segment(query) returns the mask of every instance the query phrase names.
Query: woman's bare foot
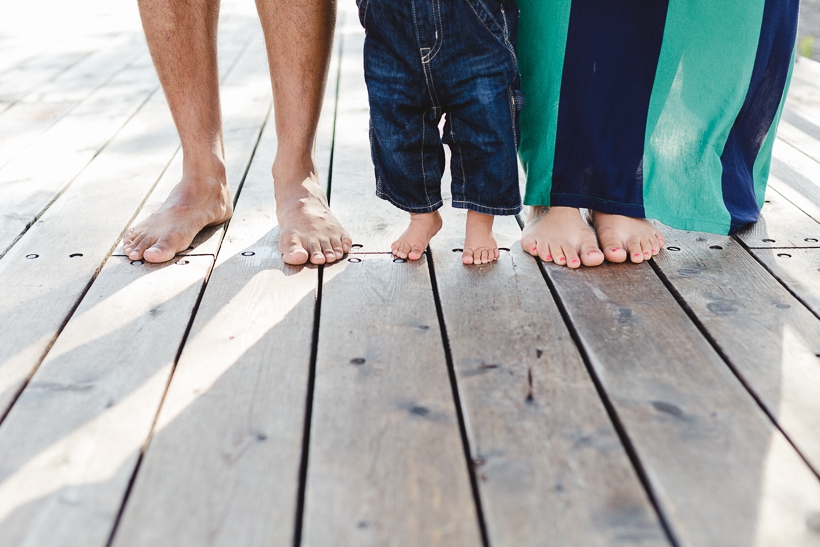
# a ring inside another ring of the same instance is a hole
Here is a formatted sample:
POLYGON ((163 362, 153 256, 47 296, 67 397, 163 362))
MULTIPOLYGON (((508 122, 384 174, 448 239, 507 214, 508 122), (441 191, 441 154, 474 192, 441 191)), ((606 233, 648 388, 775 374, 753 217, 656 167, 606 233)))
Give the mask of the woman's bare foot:
POLYGON ((628 258, 634 263, 640 263, 658 254, 664 243, 663 235, 656 227, 645 219, 602 213, 591 211, 590 215, 602 249, 607 260, 618 263, 625 262, 628 258))
POLYGON ((316 167, 302 169, 291 175, 274 165, 273 171, 277 218, 280 228, 280 251, 286 264, 300 265, 309 261, 314 264, 331 263, 342 258, 351 248, 353 241, 330 210, 326 196, 319 183, 316 167))
POLYGON ((394 256, 404 259, 417 260, 422 256, 432 238, 440 229, 442 225, 441 217, 438 211, 428 213, 410 213, 411 218, 410 223, 404 233, 391 245, 391 249, 394 256))
POLYGON ((523 250, 535 256, 539 256, 544 262, 552 262, 572 268, 577 268, 581 266, 599 266, 604 260, 604 256, 598 246, 595 234, 583 219, 579 209, 568 207, 532 207, 522 235, 521 243, 523 250))
POLYGON ((226 180, 224 164, 217 161, 209 169, 191 168, 185 170, 182 178, 158 211, 139 224, 127 231, 123 239, 123 250, 131 260, 143 260, 153 263, 161 263, 172 259, 177 253, 187 249, 195 237, 203 228, 220 224, 228 220, 232 213, 231 193, 226 180))
POLYGON ((497 243, 493 235, 492 228, 494 219, 494 215, 482 214, 468 209, 467 215, 465 241, 462 256, 462 261, 464 265, 477 264, 484 264, 497 260, 500 254, 497 243))

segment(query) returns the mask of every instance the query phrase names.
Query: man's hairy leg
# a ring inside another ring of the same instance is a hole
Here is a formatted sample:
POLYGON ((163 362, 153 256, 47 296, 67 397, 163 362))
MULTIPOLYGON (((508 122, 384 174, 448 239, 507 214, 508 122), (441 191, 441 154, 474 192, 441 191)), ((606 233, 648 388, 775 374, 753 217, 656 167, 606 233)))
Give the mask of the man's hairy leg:
POLYGON ((339 260, 351 248, 352 240, 330 211, 325 193, 320 186, 314 152, 317 127, 326 83, 335 22, 336 0, 256 0, 265 35, 273 89, 278 146, 272 170, 280 231, 280 250, 286 263, 302 264, 308 261, 318 264, 339 260))
POLYGON ((147 262, 161 262, 169 260, 178 252, 186 249, 202 228, 224 222, 232 215, 232 201, 226 179, 219 95, 216 47, 219 0, 138 0, 140 13, 150 51, 182 143, 183 159, 183 176, 159 211, 126 233, 123 240, 125 253, 133 260, 144 258, 147 262))

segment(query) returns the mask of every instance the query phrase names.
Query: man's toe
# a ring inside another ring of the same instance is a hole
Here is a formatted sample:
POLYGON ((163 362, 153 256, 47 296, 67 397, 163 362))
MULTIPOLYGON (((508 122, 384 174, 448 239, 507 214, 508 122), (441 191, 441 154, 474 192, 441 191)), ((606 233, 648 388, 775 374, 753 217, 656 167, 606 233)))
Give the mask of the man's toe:
POLYGON ((152 263, 159 263, 166 262, 174 258, 177 252, 167 242, 159 241, 144 251, 143 255, 145 260, 152 263))

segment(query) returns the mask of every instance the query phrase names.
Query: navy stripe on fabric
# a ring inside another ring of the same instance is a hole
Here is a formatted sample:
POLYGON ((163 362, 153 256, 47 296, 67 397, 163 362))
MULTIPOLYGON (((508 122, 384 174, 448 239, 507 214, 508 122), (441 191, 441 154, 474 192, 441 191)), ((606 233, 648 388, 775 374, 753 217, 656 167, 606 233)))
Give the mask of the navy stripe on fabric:
POLYGON ((781 102, 792 60, 797 29, 799 0, 765 0, 761 31, 750 85, 744 103, 730 132, 721 158, 722 168, 722 188, 724 203, 731 216, 730 234, 734 234, 744 226, 757 221, 759 212, 754 183, 754 167, 759 151, 768 134, 781 102))
POLYGON ((643 216, 643 179, 642 166, 648 110, 664 33, 669 0, 572 0, 559 106, 551 201, 551 205, 563 205, 562 194, 584 195, 616 204, 624 204, 623 210, 607 211, 630 216, 643 216))

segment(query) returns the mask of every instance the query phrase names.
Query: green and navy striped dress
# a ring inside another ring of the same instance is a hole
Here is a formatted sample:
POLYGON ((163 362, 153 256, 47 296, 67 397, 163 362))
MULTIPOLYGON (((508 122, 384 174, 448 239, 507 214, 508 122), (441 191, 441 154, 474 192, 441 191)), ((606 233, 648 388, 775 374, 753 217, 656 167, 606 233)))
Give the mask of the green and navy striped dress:
POLYGON ((657 219, 675 228, 729 234, 757 220, 763 202, 775 134, 792 68, 797 25, 798 0, 518 0, 520 9, 519 46, 520 67, 527 106, 522 114, 520 155, 527 175, 525 204, 580 207, 608 213, 657 219))

